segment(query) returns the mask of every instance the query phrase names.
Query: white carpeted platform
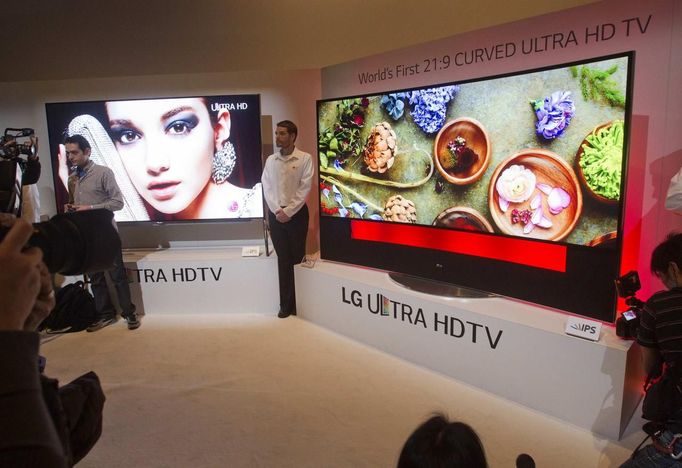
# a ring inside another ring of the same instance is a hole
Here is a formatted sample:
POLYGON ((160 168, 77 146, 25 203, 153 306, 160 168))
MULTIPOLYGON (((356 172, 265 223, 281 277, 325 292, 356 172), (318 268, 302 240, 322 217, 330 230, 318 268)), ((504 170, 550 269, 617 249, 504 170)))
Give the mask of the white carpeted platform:
POLYGON ((78 467, 394 467, 403 443, 412 430, 435 410, 472 425, 483 439, 490 467, 513 467, 517 454, 525 452, 534 456, 538 467, 617 467, 643 438, 641 419, 635 416, 621 441, 603 440, 587 432, 352 341, 295 317, 285 319, 253 314, 147 315, 140 330, 128 331, 122 321, 98 332, 64 335, 43 345, 42 352, 47 358, 47 374, 65 382, 89 370, 95 370, 101 378, 107 397, 103 437, 78 467))

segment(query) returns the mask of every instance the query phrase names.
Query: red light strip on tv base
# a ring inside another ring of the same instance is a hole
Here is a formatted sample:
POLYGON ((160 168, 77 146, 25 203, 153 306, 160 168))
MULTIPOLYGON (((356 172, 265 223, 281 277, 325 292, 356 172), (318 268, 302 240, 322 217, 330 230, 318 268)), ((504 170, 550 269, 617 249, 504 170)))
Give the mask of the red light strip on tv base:
POLYGON ((566 246, 557 244, 504 237, 482 235, 478 233, 433 228, 414 225, 363 221, 351 220, 351 238, 357 240, 380 242, 456 253, 504 261, 539 268, 562 272, 566 272, 566 246))

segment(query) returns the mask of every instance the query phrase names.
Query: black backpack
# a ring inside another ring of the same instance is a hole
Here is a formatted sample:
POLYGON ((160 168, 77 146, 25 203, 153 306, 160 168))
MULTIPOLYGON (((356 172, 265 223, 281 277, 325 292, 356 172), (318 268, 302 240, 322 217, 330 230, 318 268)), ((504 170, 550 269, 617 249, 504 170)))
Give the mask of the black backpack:
POLYGON ((40 325, 39 330, 49 333, 58 333, 77 332, 86 329, 96 321, 97 315, 94 298, 87 289, 83 281, 78 281, 65 286, 56 292, 56 304, 54 309, 40 325))

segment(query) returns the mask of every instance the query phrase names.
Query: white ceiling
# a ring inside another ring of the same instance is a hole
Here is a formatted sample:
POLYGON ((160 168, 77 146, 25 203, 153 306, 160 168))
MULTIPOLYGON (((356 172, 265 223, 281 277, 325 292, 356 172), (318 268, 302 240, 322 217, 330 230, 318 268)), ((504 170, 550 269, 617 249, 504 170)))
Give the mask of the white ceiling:
POLYGON ((425 0, 407 1, 385 0, 117 0, 9 0, 0 7, 0 82, 141 75, 203 73, 248 70, 280 70, 318 68, 423 42, 594 2, 598 0, 425 0))

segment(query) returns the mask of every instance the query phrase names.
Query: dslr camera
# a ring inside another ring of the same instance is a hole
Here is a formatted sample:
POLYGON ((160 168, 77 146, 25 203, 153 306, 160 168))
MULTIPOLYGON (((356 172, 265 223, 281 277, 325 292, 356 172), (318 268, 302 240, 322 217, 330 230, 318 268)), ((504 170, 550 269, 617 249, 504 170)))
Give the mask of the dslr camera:
MULTIPOLYGON (((69 213, 59 214, 44 222, 33 224, 34 231, 26 245, 40 248, 43 253, 43 261, 51 273, 60 273, 66 275, 77 275, 107 270, 113 266, 117 253, 121 248, 121 242, 118 233, 113 224, 113 213, 105 209, 96 209, 69 213)), ((0 225, 0 242, 10 229, 0 225)))
POLYGON ((624 298, 626 303, 629 307, 626 311, 622 312, 620 316, 616 321, 616 335, 625 339, 634 339, 636 338, 644 303, 636 297, 636 293, 641 287, 640 280, 637 271, 631 271, 615 280, 616 289, 619 297, 624 298))

